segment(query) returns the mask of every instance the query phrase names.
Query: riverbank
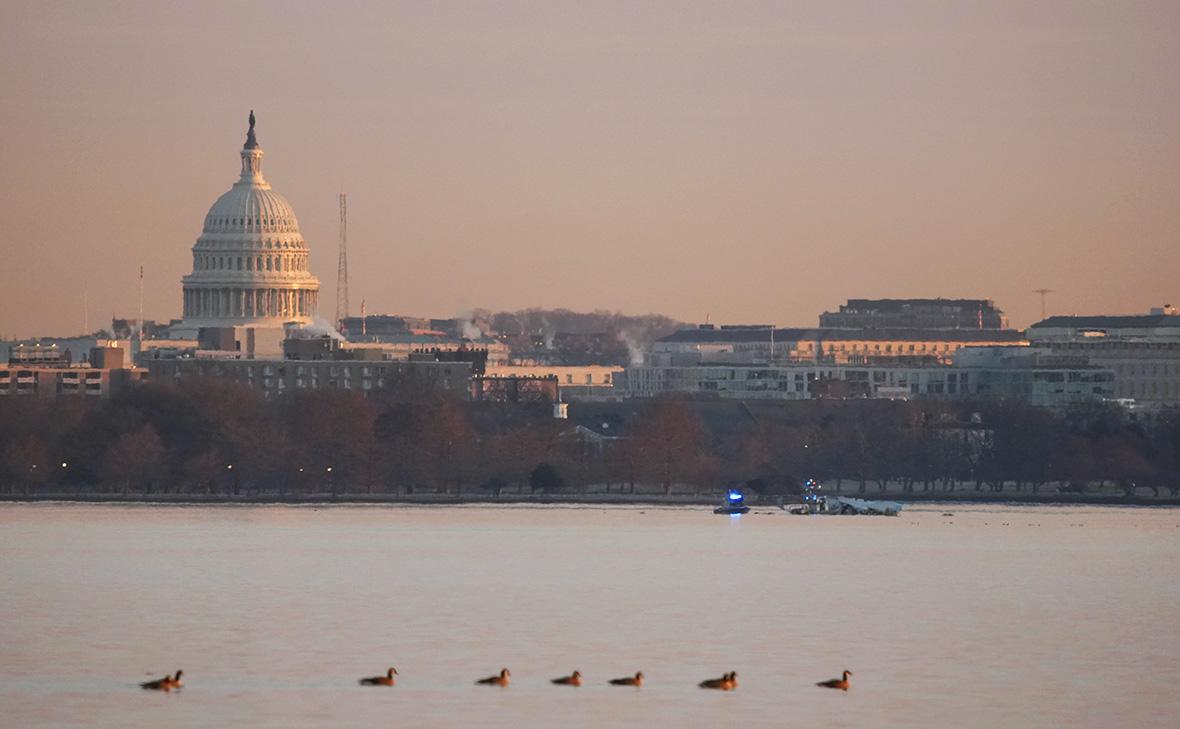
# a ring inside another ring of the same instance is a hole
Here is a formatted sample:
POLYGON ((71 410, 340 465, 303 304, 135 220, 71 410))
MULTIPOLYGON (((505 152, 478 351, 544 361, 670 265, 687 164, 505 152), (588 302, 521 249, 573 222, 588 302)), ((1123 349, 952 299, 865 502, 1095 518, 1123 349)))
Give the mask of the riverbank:
MULTIPOLYGON (((63 503, 174 505, 198 504, 203 505, 322 505, 377 504, 400 505, 558 505, 581 506, 606 505, 660 506, 715 506, 719 498, 693 494, 542 494, 514 493, 497 496, 472 494, 332 494, 328 493, 289 495, 268 494, 210 495, 184 494, 157 494, 46 493, 31 495, 0 495, 0 503, 63 503)), ((1162 496, 1157 497, 1099 494, 1017 493, 1013 494, 946 492, 880 493, 843 493, 846 497, 895 500, 908 504, 931 503, 985 503, 1056 505, 1152 506, 1180 507, 1180 497, 1162 496)), ((751 502, 754 508, 778 509, 778 501, 751 502)), ((798 503, 798 498, 787 498, 784 503, 788 506, 798 503)))

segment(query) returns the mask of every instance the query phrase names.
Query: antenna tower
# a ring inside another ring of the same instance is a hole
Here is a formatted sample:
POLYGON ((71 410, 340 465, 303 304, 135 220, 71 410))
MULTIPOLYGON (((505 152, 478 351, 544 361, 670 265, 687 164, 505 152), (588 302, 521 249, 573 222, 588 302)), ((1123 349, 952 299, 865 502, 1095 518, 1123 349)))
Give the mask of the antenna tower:
POLYGON ((139 318, 138 325, 138 338, 141 342, 144 338, 144 325, 143 302, 144 280, 144 268, 142 264, 139 269, 139 309, 138 314, 139 318))
POLYGON ((347 201, 346 194, 341 192, 339 196, 339 212, 340 216, 339 233, 339 248, 336 309, 335 318, 338 327, 343 326, 343 320, 349 316, 348 274, 347 253, 347 201))
POLYGON ((1041 288, 1039 289, 1033 290, 1033 293, 1039 294, 1041 299, 1041 314, 1042 320, 1046 318, 1046 294, 1055 293, 1055 291, 1047 288, 1041 288))

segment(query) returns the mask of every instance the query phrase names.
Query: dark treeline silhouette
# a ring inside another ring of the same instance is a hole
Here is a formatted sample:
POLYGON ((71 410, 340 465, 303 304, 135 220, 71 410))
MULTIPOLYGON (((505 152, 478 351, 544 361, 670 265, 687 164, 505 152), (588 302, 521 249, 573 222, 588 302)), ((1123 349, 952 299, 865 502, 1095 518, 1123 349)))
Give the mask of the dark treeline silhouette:
POLYGON ((1101 407, 1061 416, 1017 402, 824 400, 784 403, 667 399, 572 405, 569 420, 553 420, 547 404, 470 403, 442 395, 424 394, 413 400, 379 401, 348 390, 300 391, 269 401, 247 387, 220 380, 194 380, 179 385, 149 384, 126 390, 110 400, 11 398, 0 400, 0 491, 11 495, 72 494, 233 496, 398 495, 430 494, 497 497, 503 494, 716 494, 727 485, 742 484, 771 499, 798 493, 801 482, 812 477, 847 493, 890 491, 1042 492, 1045 488, 1082 494, 1104 485, 1125 494, 1180 495, 1180 416, 1173 412, 1143 424, 1128 420, 1119 410, 1101 407))

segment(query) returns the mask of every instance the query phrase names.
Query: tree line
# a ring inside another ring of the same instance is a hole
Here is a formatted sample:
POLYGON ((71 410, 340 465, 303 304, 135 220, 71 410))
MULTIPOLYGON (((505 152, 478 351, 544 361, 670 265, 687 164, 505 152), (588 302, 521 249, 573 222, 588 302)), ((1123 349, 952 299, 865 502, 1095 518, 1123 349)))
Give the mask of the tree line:
POLYGON ((90 493, 137 495, 277 495, 434 494, 497 496, 504 493, 716 493, 729 485, 744 485, 766 497, 797 494, 803 481, 814 478, 847 492, 963 490, 1040 492, 1047 486, 1082 493, 1098 484, 1115 485, 1125 493, 1180 494, 1180 416, 1172 411, 1147 422, 1136 422, 1117 409, 1100 407, 1062 415, 1009 400, 975 402, 842 400, 775 403, 658 399, 594 406, 594 419, 578 419, 580 404, 571 405, 571 420, 553 420, 545 404, 473 403, 429 392, 398 401, 373 399, 349 390, 300 391, 269 401, 250 388, 227 381, 210 379, 131 387, 109 400, 9 398, 0 401, 0 490, 15 495, 90 493))

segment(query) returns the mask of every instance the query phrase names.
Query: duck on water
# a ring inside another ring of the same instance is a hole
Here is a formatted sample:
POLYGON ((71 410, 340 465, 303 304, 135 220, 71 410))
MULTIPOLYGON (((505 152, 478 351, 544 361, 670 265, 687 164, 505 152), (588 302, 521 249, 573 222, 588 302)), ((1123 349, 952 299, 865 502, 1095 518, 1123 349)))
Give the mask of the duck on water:
POLYGON ((398 674, 397 670, 393 667, 389 667, 387 673, 383 676, 376 676, 359 679, 360 685, 379 686, 394 686, 396 682, 393 677, 398 674))
POLYGON ((490 676, 476 681, 476 684, 493 685, 504 687, 508 686, 510 682, 510 674, 509 669, 504 667, 498 675, 490 676))
POLYGON ((705 680, 699 683, 699 687, 705 689, 713 689, 729 691, 737 688, 737 672, 731 671, 718 678, 705 680))
POLYGON ((852 671, 844 670, 840 679, 831 679, 819 682, 817 682, 817 686, 847 691, 850 686, 849 676, 852 676, 852 671))
POLYGON ((642 687, 644 680, 644 675, 640 670, 632 677, 626 677, 611 679, 609 682, 610 685, 619 686, 627 686, 642 687))
POLYGON ((181 688, 183 685, 181 678, 183 674, 183 670, 177 670, 175 674, 169 674, 162 678, 140 683, 141 688, 148 690, 157 690, 168 691, 181 688))

